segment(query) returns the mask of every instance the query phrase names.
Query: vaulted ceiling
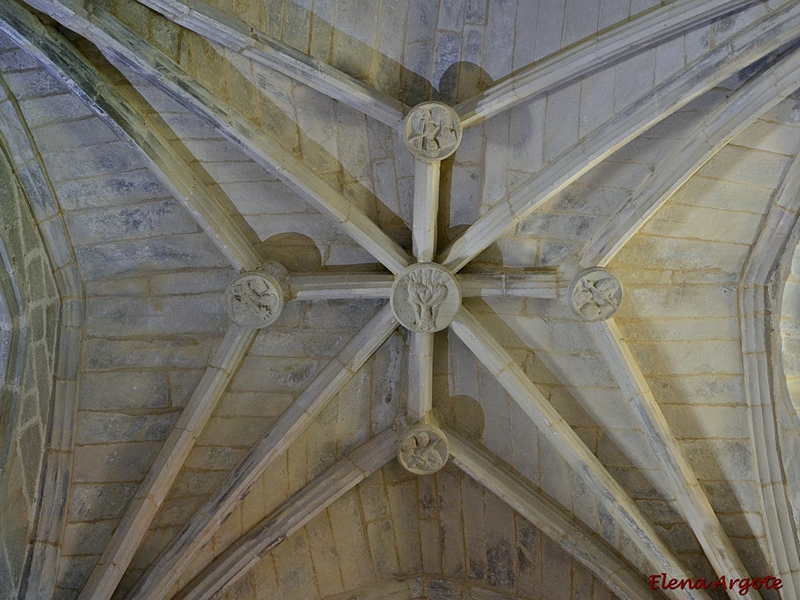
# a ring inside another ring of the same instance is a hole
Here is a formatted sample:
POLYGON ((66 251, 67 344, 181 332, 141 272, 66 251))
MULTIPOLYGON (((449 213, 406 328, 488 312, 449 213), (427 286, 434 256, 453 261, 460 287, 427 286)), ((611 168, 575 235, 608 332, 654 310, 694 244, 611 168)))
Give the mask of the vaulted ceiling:
POLYGON ((0 597, 23 600, 500 599, 555 600, 761 598, 800 598, 800 256, 795 257, 800 230, 800 0, 2 0, 0 12, 0 363, 5 375, 0 403, 0 597), (781 578, 756 588, 658 589, 673 579, 763 578, 781 578))

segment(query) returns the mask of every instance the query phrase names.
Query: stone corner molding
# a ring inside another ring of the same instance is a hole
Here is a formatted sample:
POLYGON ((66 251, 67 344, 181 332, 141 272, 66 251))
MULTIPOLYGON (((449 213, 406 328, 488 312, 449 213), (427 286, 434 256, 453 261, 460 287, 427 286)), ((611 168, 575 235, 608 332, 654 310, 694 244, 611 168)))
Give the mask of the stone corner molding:
POLYGON ((449 444, 445 433, 435 426, 428 424, 423 424, 408 430, 399 445, 397 458, 403 468, 412 473, 420 475, 428 475, 438 472, 446 463, 449 457, 449 444))
POLYGON ((613 273, 603 267, 593 267, 580 272, 573 280, 569 287, 568 300, 572 308, 577 315, 587 321, 592 322, 602 321, 609 318, 616 312, 620 305, 623 297, 622 285, 613 273))
POLYGON ((447 328, 455 317, 461 304, 461 292, 455 277, 445 268, 435 263, 417 263, 404 270, 396 279, 391 292, 391 306, 397 320, 406 328, 415 333, 433 333, 447 328))
POLYGON ((439 161, 453 155, 461 142, 463 132, 460 117, 450 106, 440 102, 424 102, 414 107, 407 116, 405 122, 405 144, 415 157, 425 162, 439 161))
POLYGON ((265 263, 257 270, 243 273, 236 277, 227 287, 225 293, 226 308, 231 319, 236 323, 244 327, 255 329, 265 328, 275 322, 279 317, 286 300, 288 285, 287 271, 283 266, 277 263, 265 263))

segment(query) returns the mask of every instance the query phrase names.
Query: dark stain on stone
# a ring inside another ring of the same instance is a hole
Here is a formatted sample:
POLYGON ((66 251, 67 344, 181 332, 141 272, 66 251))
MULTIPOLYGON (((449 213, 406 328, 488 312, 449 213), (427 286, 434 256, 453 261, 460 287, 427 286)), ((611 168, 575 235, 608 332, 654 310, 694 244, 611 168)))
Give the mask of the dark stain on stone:
POLYGON ((519 528, 520 538, 520 543, 521 547, 530 552, 534 552, 538 545, 539 541, 539 535, 537 529, 523 522, 519 528))
POLYGON ((145 193, 155 195, 162 193, 163 189, 160 183, 153 181, 147 181, 143 183, 132 181, 124 177, 115 176, 110 179, 109 183, 112 189, 116 192, 123 194, 131 192, 131 191, 140 190, 145 193))
POLYGON ((718 42, 720 41, 717 36, 729 33, 735 25, 737 15, 733 14, 718 18, 713 24, 713 29, 714 35, 718 42))
POLYGON ((446 581, 435 579, 431 579, 426 585, 426 591, 427 593, 425 597, 431 600, 455 600, 459 597, 457 592, 453 590, 451 584, 446 581))
POLYGON ((468 560, 469 567, 468 574, 469 578, 475 580, 483 580, 485 577, 485 573, 484 566, 481 562, 470 557, 468 560))
POLYGON ((528 557, 527 553, 521 547, 517 547, 517 560, 519 567, 520 573, 526 572, 532 570, 533 563, 528 557))
POLYGON ((307 363, 296 369, 289 370, 286 374, 286 384, 293 387, 303 382, 311 373, 314 367, 313 364, 307 363))
POLYGON ((506 539, 501 539, 494 543, 488 544, 486 549, 487 563, 487 580, 489 585, 506 589, 513 589, 516 584, 516 578, 514 568, 514 554, 512 545, 510 541, 506 539))
POLYGON ((161 218, 174 212, 175 207, 172 202, 165 202, 148 209, 143 210, 139 207, 122 209, 116 213, 115 217, 117 217, 126 231, 134 231, 139 232, 152 230, 157 228, 161 218))
POLYGON ((578 224, 576 228, 576 237, 580 237, 589 229, 591 222, 589 219, 581 219, 578 224))
POLYGON ((580 196, 575 191, 567 189, 560 194, 554 204, 554 209, 566 211, 575 209, 581 206, 583 203, 580 196))
MULTIPOLYGON (((433 486, 421 485, 420 488, 420 510, 423 518, 430 518, 434 516, 434 514, 438 507, 437 497, 431 493, 433 486)), ((430 476, 421 476, 424 477, 432 477, 430 476)))
POLYGON ((166 439, 176 418, 173 418, 152 424, 147 430, 144 436, 144 439, 149 440, 159 440, 166 439))
POLYGON ((518 545, 516 549, 517 559, 520 573, 535 572, 538 554, 539 538, 539 533, 535 528, 526 523, 521 523, 518 529, 519 536, 518 545))

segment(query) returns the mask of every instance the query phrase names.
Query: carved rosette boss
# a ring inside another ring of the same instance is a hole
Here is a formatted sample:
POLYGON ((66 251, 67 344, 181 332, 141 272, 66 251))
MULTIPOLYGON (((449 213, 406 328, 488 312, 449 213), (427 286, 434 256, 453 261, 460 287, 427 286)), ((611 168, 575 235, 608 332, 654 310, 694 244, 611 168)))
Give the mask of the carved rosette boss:
POLYGON ((576 314, 588 321, 593 322, 609 319, 617 310, 621 304, 623 293, 622 286, 618 279, 607 269, 600 267, 595 267, 583 271, 577 275, 571 284, 569 294, 572 307, 576 314))
POLYGON ((392 288, 391 305, 394 313, 401 325, 414 332, 421 333, 431 333, 445 329, 454 319, 461 305, 461 293, 455 278, 446 268, 434 263, 418 263, 409 267, 398 276, 392 288))
POLYGON ((443 431, 434 426, 426 424, 415 427, 407 432, 398 449, 398 460, 405 469, 412 473, 422 475, 432 474, 440 470, 448 460, 449 454, 449 448, 447 439, 443 431))
POLYGON ((413 108, 406 118, 405 125, 405 142, 410 151, 419 159, 426 162, 431 162, 441 160, 453 154, 462 140, 462 128, 459 116, 452 108, 445 104, 438 102, 424 102, 413 108))
POLYGON ((225 295, 227 311, 232 320, 241 326, 256 329, 267 327, 276 321, 280 315, 285 302, 284 290, 280 280, 285 273, 285 269, 281 265, 273 264, 266 264, 261 270, 248 272, 241 274, 228 285, 225 295))

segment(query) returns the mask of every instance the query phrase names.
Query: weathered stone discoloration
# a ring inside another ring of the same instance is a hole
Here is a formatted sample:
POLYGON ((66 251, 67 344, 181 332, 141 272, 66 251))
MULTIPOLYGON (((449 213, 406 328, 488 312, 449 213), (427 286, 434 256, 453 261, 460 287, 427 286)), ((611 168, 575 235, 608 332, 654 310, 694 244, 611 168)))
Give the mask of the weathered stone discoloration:
POLYGON ((2 516, 0 526, 7 535, 0 536, 0 551, 7 558, 0 567, 0 578, 11 595, 15 595, 21 584, 25 565, 35 533, 37 506, 40 500, 40 478, 45 460, 48 425, 53 413, 51 398, 55 365, 59 296, 45 245, 37 229, 22 186, 7 159, 9 152, 7 139, 0 139, 0 243, 4 257, 3 313, 3 398, 0 405, 0 503, 2 516))
MULTIPOLYGON (((89 176, 55 182, 70 236, 43 228, 43 236, 76 244, 81 271, 87 278, 89 324, 82 352, 69 362, 85 369, 86 396, 78 435, 83 454, 115 438, 133 444, 159 443, 168 424, 186 405, 217 346, 224 315, 216 299, 235 274, 189 218, 126 152, 96 120, 80 110, 24 55, 10 49, 0 61, 10 71, 47 161, 54 161, 55 178, 89 176), (103 393, 104 385, 132 389, 103 393)), ((736 285, 762 216, 792 157, 792 109, 782 105, 708 163, 628 244, 613 269, 631 291, 619 315, 631 348, 680 442, 686 446, 722 522, 751 571, 760 568, 768 545, 746 447, 747 427, 740 400, 744 393, 736 285), (729 459, 716 460, 729 442, 738 449, 729 459), (765 169, 749 168, 750 157, 765 169)), ((608 598, 601 585, 502 515, 493 497, 463 494, 458 474, 444 469, 434 487, 387 468, 383 479, 340 513, 367 522, 361 534, 349 537, 336 517, 294 538, 276 537, 274 552, 226 595, 231 598, 268 596, 297 577, 305 597, 390 593, 375 580, 430 571, 431 576, 392 583, 410 598, 440 595, 608 598), (570 573, 569 592, 547 577, 547 572, 570 573), (364 502, 386 487, 384 512, 364 502), (403 527, 393 527, 392 510, 402 515, 403 527), (464 510, 475 519, 462 526, 464 510), (469 573, 482 579, 465 585, 469 573)), ((334 64, 408 103, 434 98, 460 101, 513 71, 547 58, 609 26, 656 7, 656 2, 529 3, 476 1, 363 6, 336 3, 224 2, 214 6, 244 23, 334 64)), ((407 248, 410 244, 414 168, 396 135, 356 111, 252 62, 232 48, 211 45, 141 5, 119 0, 106 5, 132 31, 182 66, 187 84, 199 83, 256 131, 263 132, 407 248)), ((450 242, 518 185, 620 113, 632 100, 780 4, 773 2, 674 37, 475 126, 443 175, 440 238, 450 242)), ((657 464, 602 357, 566 305, 545 298, 491 298, 466 302, 591 452, 595 454, 695 573, 710 572, 682 519, 668 506, 669 489, 658 480, 657 464)), ((131 589, 155 555, 167 546, 234 464, 310 384, 380 301, 289 302, 274 336, 260 338, 175 483, 178 496, 169 498, 120 584, 118 594, 131 589)), ((586 240, 602 231, 635 190, 648 190, 658 166, 715 107, 726 107, 739 82, 735 76, 607 158, 497 240, 477 261, 480 269, 563 267, 567 276, 580 270, 574 263, 586 240)), ((390 425, 410 395, 404 369, 409 341, 401 331, 389 340, 256 483, 170 590, 174 595, 217 554, 290 494, 330 466, 336 456, 390 425)), ((298 270, 336 269, 353 262, 375 270, 375 260, 225 139, 178 104, 124 70, 229 196, 236 221, 266 239, 262 250, 298 270)), ((459 429, 459 416, 481 415, 469 432, 615 545, 640 570, 646 563, 608 511, 536 430, 499 384, 451 335, 437 335, 433 388, 470 409, 445 411, 459 429)), ((67 553, 60 597, 73 598, 95 559, 67 553)), ((89 528, 93 521, 82 516, 67 524, 70 532, 89 528)), ((24 430, 25 444, 37 445, 37 428, 24 430)), ((80 544, 81 534, 71 533, 68 544, 80 544)))
MULTIPOLYGON (((455 484, 454 492, 469 504, 475 499, 483 510, 492 510, 492 524, 465 540, 467 550, 479 550, 492 537, 499 551, 488 550, 489 572, 478 578, 463 579, 466 568, 463 546, 459 563, 443 559, 450 544, 440 545, 438 531, 447 531, 464 541, 465 520, 460 512, 442 508, 426 514, 432 526, 424 532, 422 540, 426 550, 439 556, 436 569, 426 572, 425 579, 415 580, 416 575, 382 553, 386 550, 392 551, 395 539, 399 542, 411 520, 423 517, 417 502, 417 484, 410 490, 407 483, 427 484, 402 470, 388 465, 362 482, 360 498, 353 490, 306 525, 303 531, 311 544, 311 553, 270 552, 243 578, 249 585, 237 587, 237 595, 226 592, 223 597, 250 599, 272 582, 272 593, 284 593, 283 588, 292 584, 289 580, 275 579, 275 568, 280 572, 292 568, 304 573, 316 573, 319 583, 323 566, 327 569, 324 581, 330 582, 310 597, 340 600, 346 598, 417 598, 424 597, 471 598, 476 594, 489 598, 539 598, 539 589, 564 590, 559 581, 587 582, 588 599, 607 600, 603 585, 510 509, 500 510, 499 499, 487 496, 462 473, 449 467, 432 477, 434 489, 444 490, 455 484), (359 578, 345 570, 344 560, 361 561, 372 574, 359 578), (325 536, 334 554, 321 554, 312 541, 320 541, 318 530, 334 532, 325 536), (369 546, 348 544, 343 532, 349 529, 370 542, 369 546), (545 554, 563 567, 558 569, 544 569, 540 561, 545 554), (353 578, 342 588, 342 575, 353 578), (377 512, 372 508, 376 503, 384 508, 377 512), (406 595, 390 595, 406 589, 406 595), (506 553, 512 553, 511 560, 505 560, 506 553), (516 554, 526 558, 516 561, 516 554), (382 542, 388 537, 389 546, 382 542)), ((422 561, 420 542, 416 545, 417 561, 422 561)))

